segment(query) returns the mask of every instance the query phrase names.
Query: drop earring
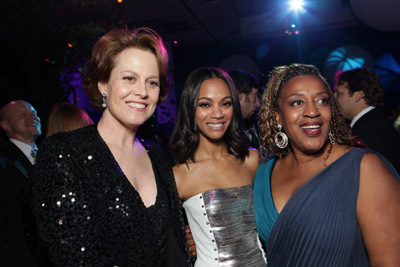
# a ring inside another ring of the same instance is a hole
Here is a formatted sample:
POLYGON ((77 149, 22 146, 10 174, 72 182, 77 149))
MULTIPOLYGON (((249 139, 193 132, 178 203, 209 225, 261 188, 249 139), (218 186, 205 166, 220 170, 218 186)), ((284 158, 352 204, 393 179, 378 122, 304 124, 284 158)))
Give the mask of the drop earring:
POLYGON ((102 108, 106 109, 105 108, 107 107, 106 100, 107 95, 104 93, 102 95, 102 105, 101 103, 102 108))
POLYGON ((329 140, 332 145, 335 144, 335 137, 331 130, 330 130, 328 135, 329 139, 329 140))
POLYGON ((288 139, 287 135, 283 132, 281 131, 282 129, 282 127, 279 123, 278 126, 278 131, 275 136, 274 140, 277 147, 281 149, 284 149, 288 144, 288 139))

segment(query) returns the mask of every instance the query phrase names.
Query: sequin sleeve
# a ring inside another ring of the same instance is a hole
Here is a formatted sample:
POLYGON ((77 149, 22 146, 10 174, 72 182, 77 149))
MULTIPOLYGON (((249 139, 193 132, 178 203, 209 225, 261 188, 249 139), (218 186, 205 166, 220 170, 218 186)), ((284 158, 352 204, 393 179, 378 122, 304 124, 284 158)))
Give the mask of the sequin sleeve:
POLYGON ((58 266, 107 266, 107 252, 102 249, 101 233, 98 233, 95 216, 96 209, 93 205, 91 199, 93 193, 86 180, 89 171, 80 157, 79 148, 73 147, 62 134, 48 137, 40 147, 34 172, 33 184, 34 210, 40 236, 48 251, 53 262, 58 266))

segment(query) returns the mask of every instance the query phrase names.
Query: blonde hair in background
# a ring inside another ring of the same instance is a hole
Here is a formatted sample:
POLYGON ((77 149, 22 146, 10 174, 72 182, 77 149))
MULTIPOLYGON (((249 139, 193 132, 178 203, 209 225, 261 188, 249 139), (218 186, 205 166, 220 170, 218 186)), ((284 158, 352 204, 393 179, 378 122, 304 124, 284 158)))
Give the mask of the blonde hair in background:
POLYGON ((93 124, 93 122, 88 114, 83 109, 76 105, 69 103, 61 103, 61 104, 54 106, 51 111, 49 117, 48 121, 47 126, 46 136, 49 136, 58 132, 62 132, 71 131, 88 125, 93 124))

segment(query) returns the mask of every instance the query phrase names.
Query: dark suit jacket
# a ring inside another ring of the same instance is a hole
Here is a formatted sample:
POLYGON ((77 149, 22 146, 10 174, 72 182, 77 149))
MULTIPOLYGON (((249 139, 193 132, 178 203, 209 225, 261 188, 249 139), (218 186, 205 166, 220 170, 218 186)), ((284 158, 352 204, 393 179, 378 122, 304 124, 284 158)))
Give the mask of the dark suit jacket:
POLYGON ((352 129, 352 134, 356 136, 369 148, 376 151, 381 154, 387 159, 388 159, 400 174, 400 136, 386 116, 380 109, 376 108, 364 114, 353 126, 352 129))
POLYGON ((9 267, 14 266, 36 266, 33 255, 29 249, 26 241, 24 225, 24 201, 23 196, 28 177, 28 174, 32 167, 32 165, 28 159, 18 147, 8 140, 0 146, 0 258, 1 266, 5 266, 9 267))

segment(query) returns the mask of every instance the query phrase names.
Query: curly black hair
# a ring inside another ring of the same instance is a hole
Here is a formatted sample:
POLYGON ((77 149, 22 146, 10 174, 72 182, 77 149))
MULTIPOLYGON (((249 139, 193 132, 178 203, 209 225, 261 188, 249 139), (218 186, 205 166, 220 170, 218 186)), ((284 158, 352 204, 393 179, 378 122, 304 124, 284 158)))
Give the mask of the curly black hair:
POLYGON ((294 63, 288 66, 279 66, 274 68, 269 74, 269 79, 266 85, 262 99, 261 107, 259 117, 260 117, 259 124, 261 144, 259 152, 264 159, 273 154, 281 158, 289 154, 292 150, 290 143, 283 149, 278 148, 274 141, 274 137, 279 130, 275 115, 279 110, 279 99, 283 86, 291 79, 297 76, 306 75, 313 75, 319 78, 326 87, 331 105, 332 116, 330 129, 338 144, 355 145, 355 140, 344 126, 344 119, 339 110, 336 100, 330 87, 326 80, 315 66, 311 65, 294 63))

